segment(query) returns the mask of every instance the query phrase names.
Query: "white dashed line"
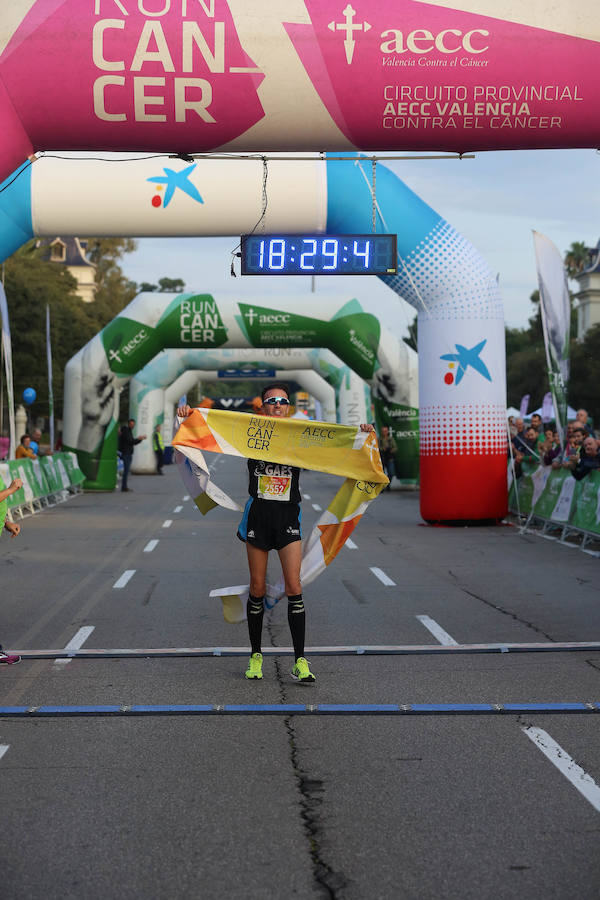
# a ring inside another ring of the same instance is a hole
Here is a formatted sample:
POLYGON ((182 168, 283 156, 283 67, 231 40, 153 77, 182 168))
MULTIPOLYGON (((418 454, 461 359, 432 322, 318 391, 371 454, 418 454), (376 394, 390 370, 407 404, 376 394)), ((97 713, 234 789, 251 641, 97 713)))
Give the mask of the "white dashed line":
MULTIPOLYGON (((73 638, 64 648, 65 651, 75 651, 80 648, 94 630, 95 626, 86 626, 81 628, 80 628, 73 638)), ((72 660, 68 658, 63 658, 55 660, 53 667, 58 669, 63 667, 69 663, 72 660)))
POLYGON ((353 549, 351 550, 357 549, 357 545, 351 540, 353 539, 348 538, 345 543, 345 546, 349 549, 353 549))
POLYGON ((172 524, 172 520, 168 519, 164 521, 162 527, 165 528, 169 528, 172 524))
POLYGON ((370 571, 386 586, 395 586, 395 582, 386 575, 380 568, 376 567, 370 567, 370 571))
POLYGON ((147 545, 144 548, 143 552, 148 553, 152 552, 155 548, 159 542, 159 540, 158 539, 154 539, 149 541, 147 545))
POLYGON ((571 783, 592 805, 600 813, 600 788, 588 774, 565 752, 563 748, 554 741, 547 732, 533 726, 521 728, 525 733, 541 751, 571 783))
POLYGON ((426 615, 417 615, 416 617, 430 632, 438 641, 441 644, 447 646, 457 646, 458 642, 451 637, 436 621, 426 615))
POLYGON ((317 511, 321 511, 322 509, 323 508, 319 505, 314 503, 312 505, 313 509, 317 511))
POLYGON ((303 499, 307 500, 311 500, 311 496, 307 494, 303 494, 303 499))
POLYGON ((113 586, 113 588, 118 589, 124 588, 127 584, 133 575, 135 574, 136 570, 126 570, 121 577, 117 580, 113 586))
POLYGON ((183 498, 183 500, 184 502, 189 500, 190 498, 190 496, 189 495, 185 495, 183 498))
POLYGON ((176 506, 173 512, 175 513, 179 513, 183 508, 181 505, 177 505, 179 506, 176 506))
POLYGON ((0 745, 0 760, 8 750, 10 745, 0 745))

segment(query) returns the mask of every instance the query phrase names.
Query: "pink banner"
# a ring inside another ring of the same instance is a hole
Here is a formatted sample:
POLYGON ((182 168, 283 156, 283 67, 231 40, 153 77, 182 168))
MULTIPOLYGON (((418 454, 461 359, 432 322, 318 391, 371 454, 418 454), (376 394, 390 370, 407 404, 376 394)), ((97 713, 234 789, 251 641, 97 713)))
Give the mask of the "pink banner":
MULTIPOLYGON (((502 19, 502 8, 516 14, 517 4, 499 2, 496 17, 414 0, 354 0, 353 4, 330 0, 258 2, 256 14, 244 13, 224 0, 33 0, 13 0, 0 28, 0 115, 5 126, 0 157, 0 174, 8 174, 34 149, 166 150, 186 154, 225 146, 241 150, 333 150, 346 148, 461 151, 510 148, 593 147, 600 146, 600 48, 586 4, 576 20, 590 30, 583 36, 561 33, 572 26, 567 4, 552 9, 552 30, 545 15, 537 26, 502 19)), ((540 14, 523 7, 517 16, 537 23, 540 14)), ((476 10, 478 3, 472 0, 456 4, 476 10)), ((481 0, 482 9, 491 10, 491 3, 481 0)))

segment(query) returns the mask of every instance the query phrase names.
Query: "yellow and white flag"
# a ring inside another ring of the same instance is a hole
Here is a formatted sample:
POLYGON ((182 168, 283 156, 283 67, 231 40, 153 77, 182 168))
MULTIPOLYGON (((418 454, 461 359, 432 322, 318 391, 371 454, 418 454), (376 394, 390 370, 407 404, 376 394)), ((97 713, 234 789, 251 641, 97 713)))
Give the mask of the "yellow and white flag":
MULTIPOLYGON (((242 507, 212 482, 203 452, 213 452, 289 465, 344 477, 345 481, 317 522, 304 544, 301 577, 302 585, 310 583, 336 556, 371 502, 389 482, 382 467, 375 431, 365 432, 356 427, 302 420, 205 409, 194 409, 180 424, 172 442, 177 451, 176 458, 185 486, 203 515, 216 505, 242 512, 242 507)), ((284 594, 283 579, 269 591, 273 602, 284 594)), ((241 591, 237 594, 238 614, 225 615, 229 621, 239 621, 242 606, 241 591)))

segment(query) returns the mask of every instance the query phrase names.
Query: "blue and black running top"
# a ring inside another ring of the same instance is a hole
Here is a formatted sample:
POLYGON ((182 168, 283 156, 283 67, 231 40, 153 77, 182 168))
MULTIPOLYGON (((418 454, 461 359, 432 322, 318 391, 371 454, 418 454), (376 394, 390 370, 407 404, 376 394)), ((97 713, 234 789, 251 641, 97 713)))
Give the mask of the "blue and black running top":
POLYGON ((301 499, 299 484, 300 468, 292 466, 259 460, 248 459, 249 483, 249 493, 252 498, 289 503, 300 503, 301 499))

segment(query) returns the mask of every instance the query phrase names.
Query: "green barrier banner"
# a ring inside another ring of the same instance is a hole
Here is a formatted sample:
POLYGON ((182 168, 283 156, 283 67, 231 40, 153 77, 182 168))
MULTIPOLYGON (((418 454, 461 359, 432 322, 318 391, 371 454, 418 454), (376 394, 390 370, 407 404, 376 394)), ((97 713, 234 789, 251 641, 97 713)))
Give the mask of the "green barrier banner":
POLYGON ((575 496, 570 524, 579 529, 595 534, 600 534, 600 470, 591 472, 582 479, 576 483, 575 496))
MULTIPOLYGON (((0 538, 4 529, 4 522, 5 522, 8 510, 8 503, 7 499, 3 499, 5 500, 0 501, 0 538)), ((5 482, 0 472, 0 491, 6 489, 9 485, 5 482)))
POLYGON ((30 460, 31 480, 35 498, 39 498, 47 496, 50 492, 48 484, 42 468, 39 459, 34 460, 30 460))
MULTIPOLYGON (((522 474, 511 487, 511 496, 512 500, 510 508, 523 514, 527 515, 532 511, 534 492, 536 486, 532 477, 536 468, 523 462, 522 467, 522 474)), ((537 489, 539 494, 544 487, 540 488, 538 481, 537 489)))
POLYGON ((41 465, 45 474, 50 490, 53 493, 58 492, 62 490, 62 485, 56 474, 52 457, 48 456, 40 458, 41 465))
POLYGON ((81 485, 85 480, 85 476, 78 467, 77 457, 75 453, 71 452, 61 452, 54 455, 62 460, 64 466, 71 485, 81 485))
POLYGON ((545 468, 545 482, 542 492, 534 503, 533 511, 536 516, 556 522, 568 523, 572 505, 576 481, 573 477, 571 471, 566 469, 552 469, 548 467, 540 467, 539 471, 545 468))
POLYGON ((23 487, 13 495, 13 498, 19 498, 19 500, 10 504, 11 507, 24 504, 31 504, 35 498, 33 473, 31 466, 31 460, 27 459, 21 459, 17 460, 10 460, 8 463, 11 475, 11 480, 15 478, 20 478, 23 483, 23 487))

